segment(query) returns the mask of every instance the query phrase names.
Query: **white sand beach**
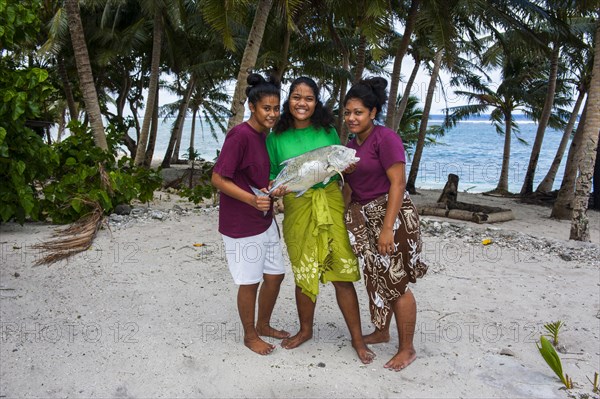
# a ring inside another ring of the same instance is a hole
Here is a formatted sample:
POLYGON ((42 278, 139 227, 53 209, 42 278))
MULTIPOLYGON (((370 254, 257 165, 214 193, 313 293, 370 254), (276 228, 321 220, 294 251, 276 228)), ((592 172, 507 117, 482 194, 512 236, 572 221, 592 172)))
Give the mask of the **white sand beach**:
MULTIPOLYGON (((314 339, 291 351, 278 347, 270 356, 258 356, 243 345, 236 305, 237 288, 231 280, 217 229, 218 210, 210 206, 196 207, 172 194, 157 192, 155 202, 134 207, 134 216, 110 218, 109 228, 100 230, 91 249, 64 262, 48 266, 32 266, 41 254, 30 246, 49 238, 56 226, 38 223, 0 225, 1 258, 0 277, 0 398, 25 398, 286 397, 299 397, 530 398, 598 397, 588 379, 600 370, 600 212, 589 211, 592 243, 568 242, 570 222, 549 219, 550 208, 519 203, 515 200, 460 193, 458 200, 513 209, 515 220, 494 224, 482 224, 429 216, 422 217, 426 260, 430 267, 427 275, 412 287, 418 308, 415 342, 418 359, 401 373, 382 368, 395 352, 398 340, 394 332, 391 342, 370 347, 378 355, 371 365, 363 365, 356 356, 331 285, 323 286, 317 303, 314 339), (563 368, 578 388, 567 392, 535 348, 545 324, 559 320, 565 323, 559 335, 563 368), (491 238, 492 244, 482 245, 483 238, 491 238)), ((274 313, 273 325, 295 333, 298 325, 290 263, 274 313)), ((363 282, 357 283, 364 332, 372 331, 363 282)), ((413 198, 417 204, 435 202, 440 192, 426 191, 413 198)))

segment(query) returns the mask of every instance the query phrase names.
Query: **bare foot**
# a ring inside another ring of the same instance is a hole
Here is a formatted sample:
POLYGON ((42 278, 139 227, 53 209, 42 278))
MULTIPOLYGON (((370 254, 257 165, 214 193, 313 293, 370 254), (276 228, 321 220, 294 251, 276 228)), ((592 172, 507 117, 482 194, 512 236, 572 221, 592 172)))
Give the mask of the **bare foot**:
POLYGON ((244 344, 250 349, 256 353, 263 355, 267 355, 271 353, 275 348, 275 346, 268 343, 262 340, 262 339, 258 337, 253 339, 244 338, 244 344))
POLYGON ((375 353, 370 350, 364 343, 355 345, 354 342, 352 345, 356 351, 359 358, 363 364, 370 364, 376 356, 375 353))
POLYGON ((301 331, 299 331, 296 335, 283 339, 281 346, 286 349, 292 349, 297 347, 304 343, 312 338, 312 332, 308 333, 305 333, 301 331))
POLYGON ((272 337, 278 339, 282 339, 286 338, 290 336, 290 333, 284 330, 278 330, 274 328, 267 324, 268 325, 258 326, 257 324, 256 328, 258 335, 263 336, 272 337))
POLYGON ((384 367, 395 371, 399 371, 405 368, 413 362, 416 358, 416 352, 413 347, 409 349, 399 350, 395 356, 384 365, 384 367))
POLYGON ((389 342, 390 338, 389 330, 383 330, 375 329, 372 333, 363 336, 364 342, 366 344, 372 344, 385 343, 389 342))

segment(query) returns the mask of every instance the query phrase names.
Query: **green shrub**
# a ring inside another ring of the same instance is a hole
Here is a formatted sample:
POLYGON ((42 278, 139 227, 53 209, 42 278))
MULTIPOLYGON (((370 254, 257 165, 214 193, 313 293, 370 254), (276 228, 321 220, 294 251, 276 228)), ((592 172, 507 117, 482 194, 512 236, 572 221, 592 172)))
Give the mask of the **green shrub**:
POLYGON ((145 202, 152 199, 154 190, 160 187, 161 181, 159 174, 155 171, 133 166, 131 159, 125 157, 117 161, 110 148, 115 148, 117 141, 113 138, 119 136, 109 125, 107 137, 109 148, 108 152, 103 151, 94 144, 91 133, 85 129, 77 122, 70 123, 71 136, 55 146, 59 160, 59 164, 55 171, 54 178, 44 189, 44 197, 43 208, 52 221, 58 223, 66 223, 75 221, 92 210, 94 203, 99 203, 106 214, 111 213, 115 206, 119 204, 129 203, 135 199, 145 202))

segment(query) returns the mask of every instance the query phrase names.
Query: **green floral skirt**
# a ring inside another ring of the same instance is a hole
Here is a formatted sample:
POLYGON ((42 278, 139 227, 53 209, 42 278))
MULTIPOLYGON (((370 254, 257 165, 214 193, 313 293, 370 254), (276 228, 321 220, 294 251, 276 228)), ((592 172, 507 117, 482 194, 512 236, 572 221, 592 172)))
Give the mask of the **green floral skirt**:
POLYGON ((283 234, 293 271, 296 285, 301 288, 303 293, 315 301, 319 291, 319 282, 325 283, 331 281, 355 282, 361 278, 357 260, 351 248, 344 220, 344 204, 342 195, 337 182, 333 182, 323 188, 311 189, 298 198, 295 193, 287 194, 283 199, 284 207, 283 234))

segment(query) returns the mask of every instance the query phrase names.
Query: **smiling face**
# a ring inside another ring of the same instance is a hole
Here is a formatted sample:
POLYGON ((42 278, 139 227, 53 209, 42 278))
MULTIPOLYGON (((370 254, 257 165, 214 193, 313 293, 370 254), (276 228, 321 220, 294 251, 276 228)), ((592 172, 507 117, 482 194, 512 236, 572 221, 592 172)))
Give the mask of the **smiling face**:
POLYGON ((374 126, 373 121, 376 115, 376 107, 370 110, 364 106, 363 102, 359 99, 354 98, 347 101, 344 108, 344 120, 350 132, 354 134, 362 141, 366 138, 374 126))
POLYGON ((314 93, 311 87, 301 82, 300 84, 296 85, 290 94, 289 99, 289 105, 290 113, 294 120, 294 127, 299 129, 307 127, 311 125, 310 119, 314 112, 316 107, 317 99, 316 93, 314 93))
POLYGON ((273 128, 279 117, 280 111, 280 96, 272 95, 263 96, 256 104, 249 103, 249 108, 252 113, 252 115, 248 122, 254 129, 260 132, 267 132, 273 128))

